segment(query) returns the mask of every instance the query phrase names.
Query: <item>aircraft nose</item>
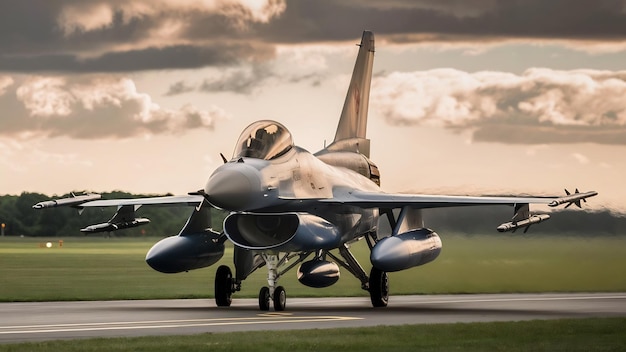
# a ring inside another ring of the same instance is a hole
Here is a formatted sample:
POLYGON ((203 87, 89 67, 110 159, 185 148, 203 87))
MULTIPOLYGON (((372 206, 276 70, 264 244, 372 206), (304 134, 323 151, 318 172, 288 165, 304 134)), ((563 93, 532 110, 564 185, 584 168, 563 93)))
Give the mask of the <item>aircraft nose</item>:
POLYGON ((260 191, 260 179, 257 170, 251 167, 246 167, 243 165, 235 165, 240 167, 227 167, 214 173, 209 179, 205 188, 205 192, 207 199, 213 206, 227 210, 234 211, 246 210, 254 199, 254 195, 260 191))

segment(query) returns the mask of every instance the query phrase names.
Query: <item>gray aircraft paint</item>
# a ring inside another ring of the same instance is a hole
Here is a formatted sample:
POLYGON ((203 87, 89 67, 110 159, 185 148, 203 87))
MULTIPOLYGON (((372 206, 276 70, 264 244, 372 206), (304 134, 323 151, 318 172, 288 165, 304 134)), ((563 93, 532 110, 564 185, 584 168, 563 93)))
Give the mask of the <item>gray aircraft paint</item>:
POLYGON ((224 241, 229 240, 234 244, 234 277, 229 267, 219 266, 215 280, 215 297, 218 306, 230 306, 232 294, 241 289, 242 282, 254 271, 266 265, 268 272, 268 286, 259 291, 259 308, 268 311, 271 301, 277 311, 286 308, 286 290, 277 284, 281 276, 299 265, 298 276, 302 283, 311 287, 325 287, 339 280, 339 267, 354 275, 370 293, 372 304, 376 307, 387 306, 389 287, 387 271, 398 271, 428 263, 436 259, 443 246, 438 234, 424 226, 422 209, 441 207, 489 205, 513 206, 513 219, 499 226, 499 231, 510 231, 547 220, 548 216, 530 214, 529 204, 580 206, 585 199, 597 195, 597 192, 569 193, 563 197, 461 196, 385 193, 380 187, 380 173, 375 163, 369 159, 371 142, 366 137, 368 104, 374 53, 374 34, 365 30, 360 44, 355 66, 333 143, 314 154, 295 145, 291 133, 280 123, 268 120, 257 121, 244 129, 236 144, 233 156, 211 174, 204 188, 185 196, 98 200, 99 195, 86 195, 38 203, 32 207, 40 209, 64 205, 80 208, 118 206, 118 213, 106 223, 94 225, 86 228, 96 231, 113 231, 123 227, 136 226, 146 223, 147 219, 134 217, 141 206, 189 205, 196 207, 179 234, 161 240, 152 247, 145 258, 148 264, 156 270, 167 273, 186 271, 215 264, 224 255, 224 241), (349 251, 349 243, 365 238, 371 250, 370 260, 373 266, 369 276, 349 251), (224 222, 224 233, 217 233, 210 228, 210 206, 230 211, 224 222), (392 233, 382 233, 377 225, 385 219, 392 233))

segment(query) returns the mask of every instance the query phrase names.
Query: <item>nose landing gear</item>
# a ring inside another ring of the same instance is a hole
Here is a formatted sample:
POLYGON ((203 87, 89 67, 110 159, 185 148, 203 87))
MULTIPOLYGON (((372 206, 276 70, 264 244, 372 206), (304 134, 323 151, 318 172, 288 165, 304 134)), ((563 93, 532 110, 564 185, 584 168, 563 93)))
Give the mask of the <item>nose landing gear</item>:
POLYGON ((278 255, 272 254, 263 254, 263 257, 266 263, 268 270, 268 283, 269 287, 262 287, 259 293, 259 309, 263 311, 268 311, 270 307, 270 299, 272 300, 275 311, 284 311, 286 307, 286 292, 283 286, 274 287, 279 276, 277 271, 279 264, 279 259, 278 255))

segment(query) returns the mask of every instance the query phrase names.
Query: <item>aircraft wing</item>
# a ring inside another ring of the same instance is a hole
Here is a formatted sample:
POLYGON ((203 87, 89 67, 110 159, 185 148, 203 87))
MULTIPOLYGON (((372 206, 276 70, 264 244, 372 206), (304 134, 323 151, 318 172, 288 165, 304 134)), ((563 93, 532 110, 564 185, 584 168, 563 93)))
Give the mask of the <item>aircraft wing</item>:
POLYGON ((119 207, 126 206, 168 206, 181 205, 196 206, 200 205, 204 198, 200 195, 181 195, 177 196, 149 197, 144 198, 124 199, 119 199, 97 200, 86 202, 79 205, 82 208, 115 206, 119 207))
POLYGON ((72 195, 71 197, 40 202, 32 206, 36 209, 50 208, 64 206, 70 206, 76 208, 82 209, 86 207, 106 207, 115 206, 119 208, 126 206, 132 206, 136 209, 142 206, 166 206, 181 205, 198 206, 204 198, 200 195, 188 195, 174 196, 152 197, 128 199, 115 199, 101 200, 100 194, 88 194, 86 195, 76 196, 72 195))
POLYGON ((580 201, 598 194, 595 191, 582 193, 578 192, 561 197, 557 196, 544 197, 522 196, 461 196, 439 195, 405 194, 394 194, 379 192, 352 191, 339 194, 336 194, 334 198, 321 200, 322 202, 348 204, 364 208, 398 208, 407 206, 418 209, 448 207, 487 205, 504 205, 527 204, 545 204, 553 207, 567 203, 567 207, 574 203, 580 207, 580 201))
POLYGON ((113 217, 107 222, 91 225, 79 230, 82 232, 87 233, 110 232, 118 230, 140 226, 149 223, 149 219, 136 217, 135 211, 143 206, 170 206, 181 205, 194 206, 199 210, 203 203, 204 199, 201 195, 193 195, 153 197, 126 199, 115 199, 101 200, 99 194, 89 194, 78 196, 72 195, 71 197, 45 201, 33 205, 33 209, 39 209, 63 206, 70 206, 79 209, 80 214, 85 208, 100 207, 117 207, 117 211, 113 217))

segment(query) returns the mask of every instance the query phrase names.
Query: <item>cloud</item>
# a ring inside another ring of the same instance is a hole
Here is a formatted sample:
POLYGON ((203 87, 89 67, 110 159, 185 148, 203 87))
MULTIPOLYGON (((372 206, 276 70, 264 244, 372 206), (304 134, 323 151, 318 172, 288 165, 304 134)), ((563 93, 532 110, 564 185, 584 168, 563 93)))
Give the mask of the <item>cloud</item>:
POLYGON ((272 61, 266 62, 254 62, 250 64, 224 68, 217 70, 206 70, 207 76, 198 83, 183 81, 176 82, 169 87, 166 95, 175 95, 195 91, 208 93, 223 92, 230 92, 240 94, 255 94, 268 85, 295 84, 303 82, 315 86, 319 85, 321 79, 325 78, 328 74, 327 56, 336 54, 340 52, 349 51, 344 48, 339 49, 326 46, 312 45, 310 46, 278 46, 275 51, 275 55, 272 61))
POLYGON ((592 142, 611 144, 626 144, 626 102, 623 98, 626 94, 626 71, 619 72, 587 70, 563 71, 533 68, 520 75, 510 73, 486 71, 471 73, 450 69, 441 69, 413 72, 397 72, 375 77, 372 86, 372 108, 391 124, 404 125, 431 125, 455 129, 473 130, 475 140, 533 144, 552 143, 592 142))
POLYGON ((169 86, 168 91, 164 94, 167 96, 172 96, 190 92, 194 91, 196 88, 193 86, 182 80, 174 83, 169 86))
POLYGON ((263 56, 268 58, 273 56, 273 49, 268 47, 258 47, 247 44, 222 44, 216 43, 212 46, 208 47, 192 45, 179 45, 160 48, 151 48, 107 53, 96 57, 82 58, 72 54, 60 54, 42 55, 30 57, 12 56, 0 56, 0 68, 6 71, 19 72, 43 72, 50 71, 59 72, 68 71, 85 73, 102 72, 125 72, 130 71, 153 70, 165 68, 175 68, 182 69, 197 68, 209 65, 218 66, 233 64, 250 59, 255 56, 263 56))
POLYGON ((626 24, 625 1, 601 0, 592 3, 582 0, 558 0, 498 1, 492 0, 446 1, 425 0, 415 1, 337 1, 323 0, 311 2, 275 0, 132 0, 57 1, 39 0, 25 1, 8 0, 0 2, 0 72, 116 72, 229 65, 237 66, 244 62, 268 61, 273 58, 273 52, 278 45, 354 41, 362 29, 374 29, 379 39, 401 44, 436 43, 450 44, 461 43, 489 44, 519 40, 536 43, 557 41, 592 51, 625 50, 626 24))
POLYGON ((217 73, 215 76, 205 79, 199 88, 200 91, 207 92, 232 92, 244 94, 250 94, 266 80, 273 75, 267 67, 256 65, 228 70, 217 73))
POLYGON ((269 35, 283 42, 338 40, 352 39, 354 28, 369 28, 382 36, 400 42, 415 42, 429 38, 444 42, 464 41, 474 38, 537 38, 622 41, 626 31, 626 14, 624 10, 624 1, 602 0, 593 3, 583 0, 560 0, 546 1, 540 0, 518 1, 475 0, 471 1, 434 1, 430 0, 412 1, 337 1, 324 0, 313 2, 288 2, 284 13, 265 26, 255 25, 265 35, 269 35))
POLYGON ((579 163, 583 165, 587 164, 590 162, 589 158, 582 154, 578 153, 572 153, 571 156, 579 163))
POLYGON ((116 72, 173 68, 193 68, 214 65, 237 64, 241 61, 272 58, 273 46, 258 40, 252 40, 247 33, 249 23, 266 23, 283 11, 285 4, 279 0, 256 1, 242 0, 193 0, 183 1, 161 0, 107 1, 99 0, 87 2, 70 0, 53 1, 35 0, 27 4, 11 0, 0 3, 0 42, 4 43, 0 57, 0 71, 11 72, 116 72), (238 38, 240 32, 245 38, 238 38))
POLYGON ((8 87, 12 85, 14 82, 14 80, 9 76, 0 76, 0 96, 1 96, 6 92, 8 87))
POLYGON ((257 22, 266 23, 272 18, 282 13, 287 5, 282 1, 257 1, 235 0, 190 0, 184 1, 172 0, 100 1, 68 3, 62 8, 56 20, 63 33, 68 36, 80 32, 85 32, 97 30, 115 25, 116 17, 123 23, 128 23, 134 20, 157 16, 163 13, 186 14, 192 14, 197 13, 222 15, 241 25, 250 22, 257 22))
POLYGON ((32 76, 16 84, 15 95, 7 95, 0 97, 0 105, 6 115, 0 121, 0 134, 24 137, 43 136, 67 136, 75 138, 125 138, 138 135, 153 134, 176 134, 187 130, 200 128, 213 129, 216 120, 226 117, 226 113, 220 108, 213 106, 207 109, 200 109, 191 105, 185 105, 178 109, 164 108, 155 103, 149 95, 139 92, 131 79, 120 77, 78 77, 70 78, 54 76, 32 76))

